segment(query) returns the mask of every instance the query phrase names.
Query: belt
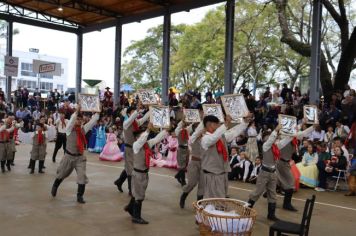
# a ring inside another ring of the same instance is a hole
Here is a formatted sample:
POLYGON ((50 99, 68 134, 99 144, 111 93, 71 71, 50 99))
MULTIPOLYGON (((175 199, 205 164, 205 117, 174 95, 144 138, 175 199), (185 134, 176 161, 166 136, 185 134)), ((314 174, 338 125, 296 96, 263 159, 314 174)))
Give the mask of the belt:
POLYGON ((280 158, 280 161, 287 162, 289 162, 289 160, 287 160, 280 158))
POLYGON ((191 160, 197 161, 201 161, 202 160, 198 157, 193 156, 192 155, 191 160))
POLYGON ((203 173, 209 174, 220 175, 225 174, 225 172, 224 172, 217 174, 213 173, 203 169, 203 173))
POLYGON ((126 147, 132 148, 132 145, 126 143, 124 144, 125 146, 126 147))
POLYGON ((270 173, 273 173, 277 170, 275 169, 274 169, 264 166, 261 167, 262 170, 270 173))
POLYGON ((82 154, 73 154, 69 152, 66 150, 65 149, 65 153, 66 153, 71 156, 77 156, 75 157, 79 156, 82 156, 82 154))
POLYGON ((58 132, 58 135, 62 135, 63 136, 67 134, 65 133, 64 133, 58 132))
POLYGON ((141 173, 148 173, 149 169, 142 170, 134 168, 134 171, 141 173))
POLYGON ((9 143, 9 141, 0 141, 0 143, 9 143))
POLYGON ((188 149, 188 146, 183 145, 179 145, 179 148, 186 149, 188 149))

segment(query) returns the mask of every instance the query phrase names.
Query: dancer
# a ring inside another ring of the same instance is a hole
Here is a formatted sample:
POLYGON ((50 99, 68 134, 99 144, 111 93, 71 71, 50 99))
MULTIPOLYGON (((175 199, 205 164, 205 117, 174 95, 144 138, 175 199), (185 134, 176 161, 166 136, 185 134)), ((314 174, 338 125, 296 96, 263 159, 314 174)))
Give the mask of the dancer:
POLYGON ((121 161, 123 158, 123 154, 122 154, 120 149, 118 146, 118 141, 115 133, 116 129, 116 126, 113 126, 109 128, 109 132, 107 135, 107 140, 102 152, 100 154, 99 159, 105 161, 121 161))
POLYGON ((31 137, 33 141, 32 146, 30 163, 30 167, 31 171, 30 174, 34 174, 35 164, 37 159, 39 162, 39 169, 38 173, 44 173, 43 169, 46 152, 47 142, 45 126, 41 123, 37 123, 39 124, 36 124, 36 131, 32 133, 31 137))
MULTIPOLYGON (((276 169, 278 185, 284 190, 285 194, 284 196, 283 209, 296 212, 298 210, 291 204, 292 198, 295 188, 295 180, 291 170, 290 162, 294 153, 298 153, 298 139, 303 139, 303 137, 308 137, 314 129, 313 125, 302 132, 298 132, 296 137, 281 136, 281 139, 284 139, 287 143, 288 139, 289 141, 286 146, 280 149, 280 158, 276 164, 276 169)), ((303 120, 302 127, 307 123, 303 120)))
POLYGON ((204 128, 203 122, 199 122, 201 123, 194 124, 193 127, 195 130, 190 139, 190 149, 191 151, 190 156, 190 160, 188 164, 187 169, 188 184, 183 187, 183 192, 180 198, 180 208, 184 208, 186 199, 189 194, 194 188, 198 183, 197 200, 202 200, 204 192, 203 187, 203 179, 201 173, 201 146, 200 144, 201 138, 204 128))
POLYGON ((64 112, 59 112, 59 118, 56 122, 57 133, 55 147, 52 158, 53 163, 57 162, 56 161, 56 157, 57 153, 63 145, 63 150, 67 149, 66 148, 66 127, 68 123, 68 121, 69 120, 65 119, 65 115, 64 112))
POLYGON ((162 141, 167 134, 168 134, 166 130, 162 130, 154 139, 147 140, 151 130, 153 130, 153 126, 150 122, 147 129, 145 132, 142 130, 137 130, 134 134, 137 139, 133 144, 134 162, 132 185, 133 189, 132 196, 130 201, 128 205, 124 208, 132 217, 132 222, 138 224, 149 224, 146 220, 142 219, 141 215, 142 203, 145 198, 145 194, 148 184, 149 179, 148 174, 150 166, 150 159, 153 154, 151 148, 158 143, 162 141))
POLYGON ((11 166, 14 162, 14 158, 16 150, 14 136, 14 130, 23 126, 23 122, 19 123, 16 123, 14 115, 11 113, 9 113, 7 118, 3 122, 1 119, 0 126, 0 155, 1 169, 2 173, 5 173, 5 165, 7 169, 7 170, 11 172, 11 166))
POLYGON ((138 112, 141 108, 140 103, 137 110, 133 107, 129 107, 126 111, 126 115, 127 115, 126 119, 123 124, 123 130, 125 145, 125 169, 121 172, 120 176, 114 183, 117 187, 120 192, 123 192, 122 188, 122 184, 128 179, 128 183, 129 195, 132 196, 131 185, 131 177, 133 169, 133 151, 132 146, 135 140, 133 133, 139 130, 140 126, 142 126, 149 118, 149 111, 141 119, 137 119, 139 114, 138 112))
POLYGON ((276 167, 276 162, 280 157, 280 153, 279 149, 281 149, 285 146, 290 142, 289 138, 283 139, 277 142, 278 133, 282 126, 278 125, 272 133, 267 132, 263 134, 263 138, 262 138, 264 142, 263 147, 263 158, 261 170, 257 178, 256 188, 255 191, 250 194, 248 202, 248 206, 252 208, 261 195, 267 190, 268 208, 268 212, 267 219, 275 221, 279 219, 275 216, 276 202, 276 188, 277 184, 276 167))
POLYGON ((177 180, 182 186, 186 185, 185 175, 188 159, 189 161, 189 155, 188 144, 189 136, 192 131, 192 126, 187 126, 187 125, 184 121, 184 117, 183 115, 182 121, 179 122, 175 130, 175 133, 177 137, 179 146, 178 147, 177 157, 178 169, 178 173, 174 176, 177 180))
POLYGON ((201 167, 203 172, 204 190, 204 198, 224 198, 227 196, 228 188, 228 173, 230 169, 228 157, 227 143, 231 142, 247 128, 248 122, 246 124, 246 119, 239 124, 228 130, 227 129, 231 124, 231 117, 227 115, 225 123, 220 126, 220 122, 218 118, 214 116, 209 115, 204 118, 203 122, 206 132, 203 136, 201 141, 202 155, 201 167))
POLYGON ((77 202, 83 204, 85 203, 83 197, 85 190, 85 186, 88 182, 88 179, 86 175, 86 157, 82 154, 84 154, 84 149, 86 142, 85 135, 96 123, 99 118, 99 113, 94 114, 90 121, 83 126, 83 117, 80 111, 80 105, 78 105, 76 112, 72 114, 67 126, 66 130, 67 140, 67 144, 64 157, 63 157, 57 170, 57 175, 52 187, 51 193, 53 197, 56 197, 57 190, 62 181, 71 174, 74 169, 76 170, 77 174, 77 181, 78 187, 77 198, 77 202))

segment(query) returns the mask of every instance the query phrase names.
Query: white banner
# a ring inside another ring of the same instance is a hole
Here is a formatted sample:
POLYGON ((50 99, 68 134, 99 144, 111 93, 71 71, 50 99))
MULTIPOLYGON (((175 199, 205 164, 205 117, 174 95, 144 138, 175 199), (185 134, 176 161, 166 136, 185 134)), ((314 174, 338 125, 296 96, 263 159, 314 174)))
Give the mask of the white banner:
POLYGON ((13 76, 17 77, 18 75, 18 65, 19 59, 18 57, 6 56, 5 57, 4 75, 7 76, 13 76))
POLYGON ((45 61, 37 60, 33 60, 33 72, 38 73, 45 73, 50 75, 61 76, 61 64, 59 63, 45 61))

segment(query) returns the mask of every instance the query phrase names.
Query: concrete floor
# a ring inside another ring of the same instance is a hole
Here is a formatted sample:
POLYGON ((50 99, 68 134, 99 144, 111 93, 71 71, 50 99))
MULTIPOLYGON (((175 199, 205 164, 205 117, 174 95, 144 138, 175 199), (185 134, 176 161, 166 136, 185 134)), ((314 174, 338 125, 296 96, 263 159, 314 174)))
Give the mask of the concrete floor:
MULTIPOLYGON (((129 201, 125 184, 126 193, 119 193, 113 183, 121 171, 124 163, 101 162, 96 155, 88 153, 87 173, 90 182, 87 186, 85 197, 87 204, 82 205, 76 204, 76 174, 74 173, 63 182, 55 199, 50 196, 50 191, 58 164, 53 164, 50 159, 54 146, 52 142, 48 146, 48 151, 45 174, 38 174, 30 175, 27 168, 29 157, 30 145, 17 146, 16 165, 11 173, 0 174, 0 236, 24 235, 28 236, 61 235, 91 236, 112 235, 158 235, 181 235, 187 236, 200 234, 194 222, 194 213, 191 203, 195 197, 195 192, 188 197, 187 204, 187 209, 181 210, 178 205, 179 196, 182 191, 174 178, 175 171, 163 168, 151 168, 150 180, 142 212, 143 218, 149 221, 149 225, 135 225, 131 223, 130 218, 122 209, 129 201)), ((283 219, 299 222, 305 199, 313 194, 317 194, 317 202, 312 220, 310 235, 356 235, 355 229, 356 209, 356 197, 344 197, 342 192, 333 192, 317 193, 312 190, 303 189, 295 194, 294 205, 301 210, 297 213, 287 212, 279 208, 277 210, 277 216, 283 219)), ((257 204, 258 218, 254 228, 254 235, 268 235, 268 228, 271 223, 265 219, 267 203, 262 197, 257 204)), ((229 192, 230 196, 237 199, 246 200, 250 191, 254 189, 254 185, 232 182, 229 192)), ((279 198, 278 205, 280 207, 283 198, 279 198)))

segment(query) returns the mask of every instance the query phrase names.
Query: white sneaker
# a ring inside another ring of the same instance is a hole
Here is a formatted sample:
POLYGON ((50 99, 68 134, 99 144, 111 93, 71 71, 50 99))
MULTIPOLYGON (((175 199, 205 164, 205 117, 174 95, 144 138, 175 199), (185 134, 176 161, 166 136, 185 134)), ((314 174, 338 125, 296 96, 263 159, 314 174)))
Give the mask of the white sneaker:
POLYGON ((314 191, 321 192, 325 192, 326 190, 322 188, 318 187, 314 189, 316 190, 314 191))

